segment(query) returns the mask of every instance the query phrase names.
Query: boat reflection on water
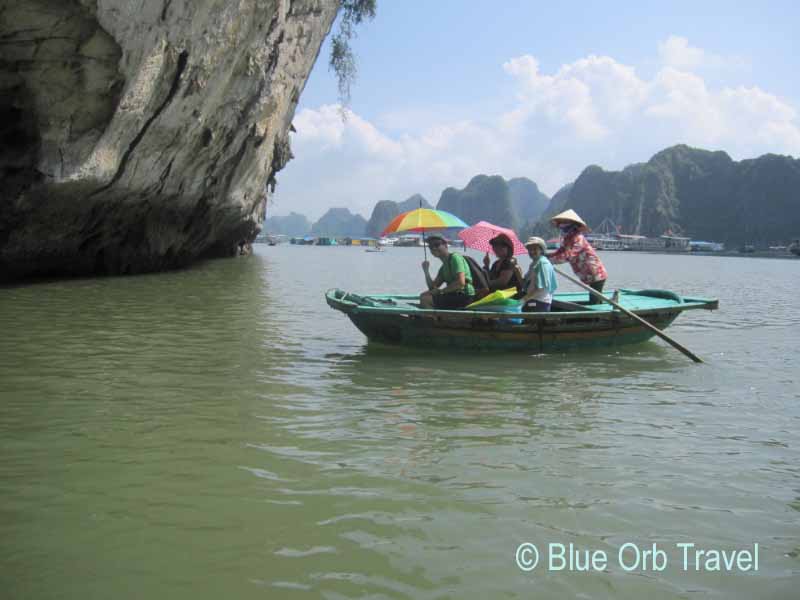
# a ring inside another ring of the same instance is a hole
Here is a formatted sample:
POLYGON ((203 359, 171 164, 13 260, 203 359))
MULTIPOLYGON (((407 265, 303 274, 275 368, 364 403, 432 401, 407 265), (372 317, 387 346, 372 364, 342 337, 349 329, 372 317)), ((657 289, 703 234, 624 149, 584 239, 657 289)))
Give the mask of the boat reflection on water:
POLYGON ((325 358, 329 366, 322 376, 322 383, 330 388, 332 397, 347 398, 349 402, 372 404, 403 399, 411 402, 436 405, 451 411, 460 406, 469 406, 476 402, 495 402, 530 405, 593 400, 599 395, 615 395, 618 387, 635 380, 639 391, 669 389, 669 385, 662 385, 666 374, 686 368, 683 359, 667 347, 655 342, 640 345, 636 351, 622 353, 594 350, 568 355, 547 355, 464 353, 453 354, 443 350, 407 348, 366 342, 359 352, 351 354, 328 354, 325 358))
MULTIPOLYGON (((619 408, 646 395, 670 395, 669 373, 685 370, 685 362, 669 349, 656 343, 643 345, 638 352, 622 354, 592 351, 577 356, 537 355, 453 355, 439 350, 420 350, 371 344, 352 354, 330 354, 325 357, 329 365, 320 381, 326 392, 314 411, 325 414, 329 439, 368 439, 382 447, 377 465, 374 452, 366 468, 374 473, 436 482, 443 477, 442 464, 457 465, 447 475, 453 485, 490 486, 488 479, 481 484, 469 462, 475 459, 473 447, 479 444, 484 461, 495 464, 510 460, 515 453, 562 443, 571 446, 583 446, 600 418, 604 431, 619 408), (601 417, 599 411, 602 406, 615 407, 601 417)), ((596 443, 608 443, 605 432, 597 437, 596 443)))

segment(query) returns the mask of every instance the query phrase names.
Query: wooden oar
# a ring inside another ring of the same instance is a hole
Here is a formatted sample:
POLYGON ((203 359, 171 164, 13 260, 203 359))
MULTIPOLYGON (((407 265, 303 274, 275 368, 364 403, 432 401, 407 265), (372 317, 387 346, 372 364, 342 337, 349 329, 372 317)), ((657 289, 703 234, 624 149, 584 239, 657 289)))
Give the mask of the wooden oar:
POLYGON ((653 325, 622 306, 610 298, 592 288, 588 285, 554 267, 554 270, 561 276, 585 289, 590 293, 600 298, 626 314, 650 330, 694 361, 698 363, 703 363, 703 360, 673 339, 668 336, 662 331, 653 325))

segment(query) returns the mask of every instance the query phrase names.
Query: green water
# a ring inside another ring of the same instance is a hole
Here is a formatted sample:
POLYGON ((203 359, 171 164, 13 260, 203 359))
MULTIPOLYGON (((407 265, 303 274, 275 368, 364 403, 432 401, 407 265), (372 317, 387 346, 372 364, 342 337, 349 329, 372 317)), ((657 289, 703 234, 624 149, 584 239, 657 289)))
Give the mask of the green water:
POLYGON ((800 261, 605 253, 613 285, 671 288, 684 294, 719 297, 721 311, 684 313, 668 331, 708 362, 697 366, 662 342, 650 341, 620 353, 594 352, 571 355, 462 355, 371 346, 343 315, 327 308, 322 295, 329 286, 376 292, 419 291, 421 250, 397 248, 380 254, 342 247, 257 246, 253 258, 209 262, 187 271, 141 277, 64 281, 0 289, 0 597, 7 598, 624 598, 796 598, 800 577, 800 395, 797 353, 800 261), (559 543, 608 553, 609 568, 591 573, 518 569, 514 553, 521 542, 559 543), (759 547, 759 571, 684 571, 675 543, 694 542, 701 548, 729 550, 759 547), (670 565, 662 571, 625 571, 616 563, 617 550, 626 542, 667 550, 670 565))

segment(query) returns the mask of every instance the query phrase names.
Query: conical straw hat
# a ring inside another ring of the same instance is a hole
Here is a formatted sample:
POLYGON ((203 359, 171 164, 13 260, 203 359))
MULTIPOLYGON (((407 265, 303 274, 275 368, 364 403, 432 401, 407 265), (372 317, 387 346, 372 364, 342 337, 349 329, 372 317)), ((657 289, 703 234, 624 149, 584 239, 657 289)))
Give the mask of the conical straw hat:
POLYGON ((555 224, 558 221, 567 221, 575 223, 580 225, 584 228, 588 230, 588 226, 579 216, 574 210, 570 209, 551 217, 551 222, 555 224))

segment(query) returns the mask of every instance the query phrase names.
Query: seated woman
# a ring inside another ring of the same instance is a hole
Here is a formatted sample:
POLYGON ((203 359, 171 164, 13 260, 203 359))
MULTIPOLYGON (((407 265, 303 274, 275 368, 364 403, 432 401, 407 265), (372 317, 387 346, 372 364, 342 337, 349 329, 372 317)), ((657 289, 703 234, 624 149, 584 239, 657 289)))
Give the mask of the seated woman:
POLYGON ((493 250, 498 258, 489 268, 490 259, 487 252, 483 260, 484 267, 488 274, 488 283, 490 291, 501 290, 513 287, 517 288, 518 292, 522 290, 522 278, 518 275, 519 271, 515 260, 513 256, 514 248, 512 240, 506 235, 502 233, 489 240, 493 250))
POLYGON ((532 262, 524 281, 525 292, 521 300, 523 304, 522 312, 550 312, 554 292, 557 288, 557 281, 553 266, 545 255, 546 249, 546 242, 540 237, 530 237, 525 244, 532 262))
POLYGON ((450 253, 445 239, 440 236, 434 235, 428 237, 427 243, 432 255, 440 259, 442 264, 435 279, 431 278, 429 271, 429 263, 426 259, 422 264, 428 290, 420 294, 420 307, 426 309, 434 308, 439 309, 458 309, 463 308, 474 301, 475 292, 469 267, 463 256, 456 253, 450 253), (444 288, 440 287, 443 283, 447 283, 444 288))

